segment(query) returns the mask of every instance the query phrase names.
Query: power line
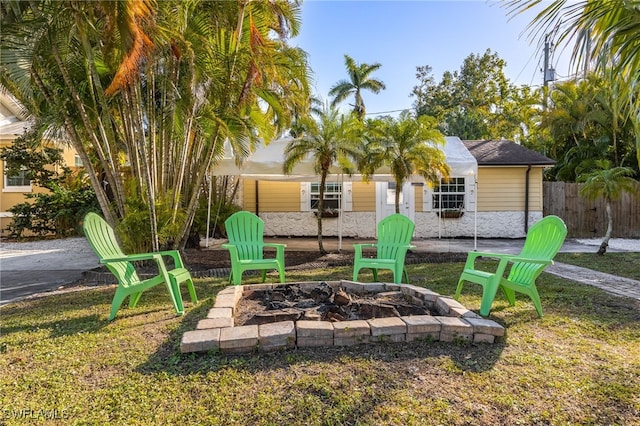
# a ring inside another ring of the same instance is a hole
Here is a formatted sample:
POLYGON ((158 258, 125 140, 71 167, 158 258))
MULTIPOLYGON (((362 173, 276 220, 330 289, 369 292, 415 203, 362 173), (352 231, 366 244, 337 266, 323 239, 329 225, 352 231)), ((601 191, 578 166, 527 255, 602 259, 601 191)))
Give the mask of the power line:
POLYGON ((411 110, 415 110, 415 108, 411 107, 413 108, 409 108, 393 110, 377 112, 365 113, 365 115, 378 115, 396 112, 399 112, 411 110))

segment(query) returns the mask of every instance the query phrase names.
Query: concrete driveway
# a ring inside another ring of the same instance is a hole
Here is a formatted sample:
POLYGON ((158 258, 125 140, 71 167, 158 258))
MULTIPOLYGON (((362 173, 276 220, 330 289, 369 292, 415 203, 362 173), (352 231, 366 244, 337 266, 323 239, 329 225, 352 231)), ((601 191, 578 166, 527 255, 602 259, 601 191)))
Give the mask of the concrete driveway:
POLYGON ((98 259, 84 237, 64 239, 14 243, 0 243, 0 305, 12 302, 33 294, 55 290, 61 287, 75 282, 83 278, 83 272, 100 266, 98 259))

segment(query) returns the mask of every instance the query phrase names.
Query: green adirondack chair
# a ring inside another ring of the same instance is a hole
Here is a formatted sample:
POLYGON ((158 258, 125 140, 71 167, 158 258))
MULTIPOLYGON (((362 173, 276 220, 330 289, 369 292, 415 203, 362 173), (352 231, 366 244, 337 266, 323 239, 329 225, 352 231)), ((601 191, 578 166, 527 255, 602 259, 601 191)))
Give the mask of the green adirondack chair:
POLYGON ((151 253, 125 255, 120 248, 113 230, 103 218, 94 213, 88 213, 84 219, 83 227, 86 238, 97 255, 101 263, 106 265, 119 282, 112 303, 109 320, 113 320, 123 301, 129 296, 129 307, 134 308, 145 290, 160 284, 165 284, 172 302, 177 314, 181 315, 185 312, 179 287, 180 283, 186 282, 192 303, 198 303, 190 272, 184 267, 179 251, 174 250, 151 253), (158 270, 158 275, 148 279, 140 280, 133 262, 146 260, 155 260, 158 270), (172 257, 174 268, 168 269, 162 256, 172 257))
POLYGON ((482 316, 488 316, 498 288, 502 290, 511 306, 515 305, 515 292, 527 295, 532 301, 539 316, 543 316, 540 298, 535 283, 537 278, 549 264, 553 264, 553 259, 563 244, 567 233, 566 225, 559 217, 551 215, 545 217, 530 228, 527 234, 523 248, 518 255, 473 252, 469 253, 462 273, 458 283, 454 298, 458 301, 464 281, 480 284, 483 288, 480 312, 482 316), (479 257, 485 257, 499 259, 499 263, 495 272, 487 272, 475 269, 475 260, 479 257))
POLYGON ((378 243, 354 244, 355 255, 354 260, 353 281, 356 281, 360 270, 364 268, 372 269, 374 280, 378 280, 377 269, 384 269, 393 271, 394 283, 401 283, 403 276, 407 284, 409 281, 405 266, 405 258, 408 250, 415 247, 410 244, 415 227, 414 222, 404 215, 398 214, 392 214, 379 222, 377 235, 378 243), (366 248, 376 248, 376 256, 373 258, 363 257, 363 251, 366 248))
POLYGON ((284 255, 285 244, 263 242, 264 226, 263 220, 253 213, 245 211, 233 213, 225 222, 225 228, 229 242, 221 246, 229 250, 231 261, 231 271, 229 282, 233 281, 235 285, 241 284, 242 275, 246 270, 262 270, 262 282, 265 282, 267 270, 278 270, 281 284, 285 282, 284 255), (264 248, 276 248, 275 258, 264 258, 264 248))

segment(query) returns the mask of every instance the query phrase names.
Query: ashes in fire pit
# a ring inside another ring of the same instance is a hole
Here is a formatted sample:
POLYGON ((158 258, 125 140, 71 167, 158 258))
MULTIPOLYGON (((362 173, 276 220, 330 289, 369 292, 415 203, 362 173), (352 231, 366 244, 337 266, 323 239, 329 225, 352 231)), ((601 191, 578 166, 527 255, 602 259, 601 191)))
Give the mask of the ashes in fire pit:
POLYGON ((321 282, 312 287, 302 287, 297 284, 286 284, 270 289, 248 290, 239 303, 235 319, 235 325, 258 325, 276 322, 306 320, 331 322, 417 315, 433 315, 423 304, 416 304, 406 295, 399 291, 391 291, 365 295, 358 295, 347 292, 343 287, 333 287, 325 282, 321 282))

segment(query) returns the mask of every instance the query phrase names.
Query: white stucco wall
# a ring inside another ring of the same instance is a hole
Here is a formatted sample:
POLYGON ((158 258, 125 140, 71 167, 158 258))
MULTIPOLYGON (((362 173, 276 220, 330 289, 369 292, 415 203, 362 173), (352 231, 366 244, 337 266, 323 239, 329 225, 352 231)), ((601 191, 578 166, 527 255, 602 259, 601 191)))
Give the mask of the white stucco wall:
MULTIPOLYGON (((526 234, 524 227, 524 212, 479 212, 474 225, 474 213, 466 212, 461 218, 440 220, 434 212, 415 212, 415 219, 416 227, 413 238, 435 238, 474 237, 474 227, 477 226, 477 237, 482 238, 524 238, 526 234)), ((260 217, 265 221, 265 236, 295 236, 300 237, 317 235, 317 223, 315 215, 311 212, 289 213, 260 213, 260 217)), ((343 212, 342 236, 354 238, 375 238, 376 222, 375 213, 371 212, 343 212)), ((323 236, 339 236, 339 218, 324 218, 323 223, 323 236)), ((542 212, 529 212, 529 227, 542 218, 542 212)))

